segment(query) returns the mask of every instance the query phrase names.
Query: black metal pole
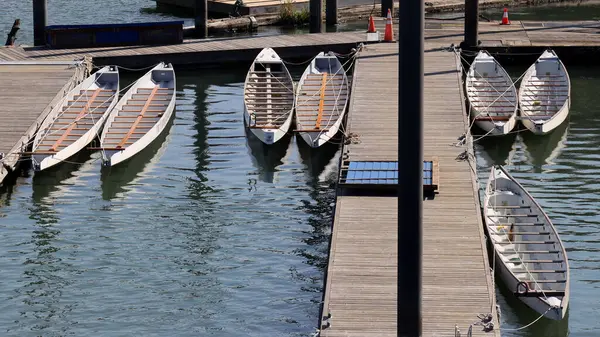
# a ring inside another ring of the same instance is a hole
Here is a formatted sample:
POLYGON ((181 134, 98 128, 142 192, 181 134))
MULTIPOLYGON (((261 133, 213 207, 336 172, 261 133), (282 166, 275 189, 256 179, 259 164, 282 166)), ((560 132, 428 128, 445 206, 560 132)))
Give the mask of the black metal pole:
POLYGON ((464 36, 463 47, 474 47, 478 45, 478 19, 479 15, 478 0, 465 0, 465 15, 464 36))
POLYGON ((195 33, 196 37, 201 38, 206 38, 208 35, 208 30, 207 26, 208 14, 207 16, 208 11, 207 0, 195 0, 195 33))
POLYGON ((393 18, 394 13, 393 12, 393 8, 394 0, 381 0, 381 16, 383 17, 387 17, 388 8, 390 10, 393 18))
POLYGON ((309 21, 310 29, 310 33, 320 33, 322 29, 322 0, 309 0, 310 22, 309 21))
POLYGON ((398 150, 399 173, 398 206, 398 292, 397 297, 398 317, 398 337, 420 337, 422 332, 421 309, 422 243, 423 159, 423 98, 424 76, 423 68, 424 48, 424 1, 400 0, 400 21, 403 25, 399 31, 399 73, 398 150))
POLYGON ((331 25, 336 25, 338 22, 338 0, 326 0, 326 25, 330 26, 331 25))
POLYGON ((40 46, 46 44, 45 37, 45 28, 47 24, 47 0, 33 0, 33 8, 34 42, 34 46, 40 46))

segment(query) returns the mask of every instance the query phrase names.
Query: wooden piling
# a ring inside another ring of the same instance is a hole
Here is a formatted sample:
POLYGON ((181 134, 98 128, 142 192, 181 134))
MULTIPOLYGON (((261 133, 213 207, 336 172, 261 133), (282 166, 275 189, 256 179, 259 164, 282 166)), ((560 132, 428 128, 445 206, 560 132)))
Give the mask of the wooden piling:
POLYGON ((45 33, 45 28, 47 24, 47 0, 33 0, 33 14, 34 36, 34 46, 41 46, 46 44, 45 33))
POLYGON ((195 0, 195 37, 200 38, 206 38, 208 35, 208 9, 207 0, 195 0))
POLYGON ((310 27, 310 33, 320 33, 322 29, 322 0, 309 0, 310 21, 309 23, 310 27))
POLYGON ((6 41, 5 46, 14 46, 14 43, 16 39, 16 35, 18 31, 20 28, 20 19, 16 19, 9 33, 6 41))
POLYGON ((338 22, 338 0, 326 0, 326 24, 327 26, 336 25, 338 22))

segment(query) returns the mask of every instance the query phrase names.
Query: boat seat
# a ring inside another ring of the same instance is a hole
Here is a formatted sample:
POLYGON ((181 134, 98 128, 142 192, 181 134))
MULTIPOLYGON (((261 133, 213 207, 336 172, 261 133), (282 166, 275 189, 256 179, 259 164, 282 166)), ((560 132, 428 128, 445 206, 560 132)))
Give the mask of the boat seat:
POLYGON ((500 121, 506 121, 510 120, 511 116, 479 116, 475 117, 475 120, 479 120, 500 121))
POLYGON ((550 235, 550 232, 512 232, 512 234, 517 235, 550 235))
POLYGON ((492 208, 497 209, 515 209, 526 208, 530 208, 530 206, 526 205, 495 205, 491 204, 492 208))
POLYGON ((522 251, 518 251, 519 254, 531 254, 535 255, 540 254, 557 254, 561 251, 555 250, 538 250, 540 251, 530 250, 528 251, 526 250, 522 251))
POLYGON ((540 215, 536 214, 503 214, 505 215, 499 214, 489 214, 488 217, 508 218, 515 217, 537 217, 540 215))
POLYGON ((533 241, 529 241, 525 240, 527 241, 514 241, 510 242, 506 241, 496 241, 497 244, 515 244, 513 245, 522 244, 555 244, 558 242, 551 240, 533 241))

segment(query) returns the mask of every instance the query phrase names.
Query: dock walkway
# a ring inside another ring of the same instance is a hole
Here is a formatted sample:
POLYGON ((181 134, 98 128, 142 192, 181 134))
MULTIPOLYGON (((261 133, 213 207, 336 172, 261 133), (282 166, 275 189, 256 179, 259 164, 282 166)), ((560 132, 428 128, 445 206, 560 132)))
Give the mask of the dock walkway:
MULTIPOLYGON (((470 166, 475 163, 456 159, 466 148, 453 146, 467 127, 461 95, 460 72, 455 54, 448 51, 429 51, 425 53, 424 158, 438 157, 439 165, 439 193, 433 199, 423 201, 423 290, 422 294, 423 336, 454 336, 455 324, 465 333, 480 313, 490 313, 496 318, 494 290, 490 275, 474 180, 475 174, 470 166)), ((396 336, 397 260, 397 196, 354 196, 342 188, 337 198, 324 302, 324 315, 331 314, 330 322, 331 326, 322 330, 321 336, 396 336)), ((356 141, 344 146, 343 157, 348 161, 396 161, 398 150, 397 120, 398 106, 398 44, 368 45, 356 60, 347 131, 356 141)), ((480 326, 473 326, 473 336, 498 336, 498 324, 495 318, 496 331, 484 334, 480 326)))
MULTIPOLYGON (((262 48, 269 47, 274 48, 283 59, 308 59, 322 51, 332 51, 340 53, 348 53, 360 43, 366 41, 366 34, 362 32, 341 32, 339 33, 327 33, 203 39, 186 39, 182 44, 158 46, 132 46, 68 49, 52 49, 45 47, 30 47, 0 48, 0 61, 35 60, 55 60, 70 61, 88 56, 92 57, 95 66, 118 65, 122 67, 137 68, 154 65, 162 61, 178 65, 216 65, 228 62, 251 62, 262 48)), ((495 22, 481 22, 479 28, 483 48, 512 48, 516 47, 535 48, 570 46, 585 47, 583 52, 589 52, 589 48, 600 48, 600 37, 597 33, 600 28, 600 21, 574 22, 529 22, 513 21, 510 26, 503 26, 495 22)), ((424 36, 427 43, 442 46, 459 45, 464 36, 463 23, 434 20, 426 20, 424 36)), ((376 22, 377 29, 383 37, 385 23, 380 17, 376 22)), ((397 19, 394 26, 394 33, 398 32, 397 19)))
POLYGON ((61 62, 46 62, 40 61, 35 63, 29 62, 10 62, 0 63, 0 103, 0 151, 3 157, 0 169, 0 182, 2 182, 9 172, 15 168, 21 156, 20 152, 24 151, 29 147, 30 143, 40 125, 51 109, 66 93, 84 79, 86 68, 85 63, 61 62))

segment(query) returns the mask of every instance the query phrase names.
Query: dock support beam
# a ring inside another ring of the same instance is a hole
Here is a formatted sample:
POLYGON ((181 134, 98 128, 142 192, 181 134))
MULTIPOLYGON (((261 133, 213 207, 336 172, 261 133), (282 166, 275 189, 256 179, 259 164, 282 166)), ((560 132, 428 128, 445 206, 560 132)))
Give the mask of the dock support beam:
POLYGON ((386 17, 387 17, 388 8, 389 8, 392 14, 392 19, 394 15, 393 3, 394 5, 394 0, 381 0, 381 16, 385 18, 386 17))
POLYGON ((309 0, 310 21, 309 26, 310 24, 310 33, 320 33, 322 30, 322 0, 309 0))
POLYGON ((463 43, 461 47, 476 47, 478 44, 478 21, 479 15, 478 0, 465 0, 465 16, 464 35, 464 39, 463 43))
POLYGON ((398 198, 398 267, 397 322, 398 336, 404 337, 422 336, 421 304, 422 252, 422 213, 423 191, 423 108, 424 68, 424 1, 400 0, 400 20, 402 27, 399 32, 399 83, 398 140, 399 183, 398 198))
POLYGON ((326 24, 327 26, 336 25, 338 22, 338 0, 326 0, 326 24))
POLYGON ((45 37, 45 28, 47 25, 47 0, 33 0, 33 14, 34 42, 34 46, 41 46, 46 44, 45 37))
POLYGON ((207 0, 194 0, 195 6, 195 37, 200 38, 206 38, 208 35, 208 30, 207 23, 208 17, 207 13, 208 11, 207 0))

